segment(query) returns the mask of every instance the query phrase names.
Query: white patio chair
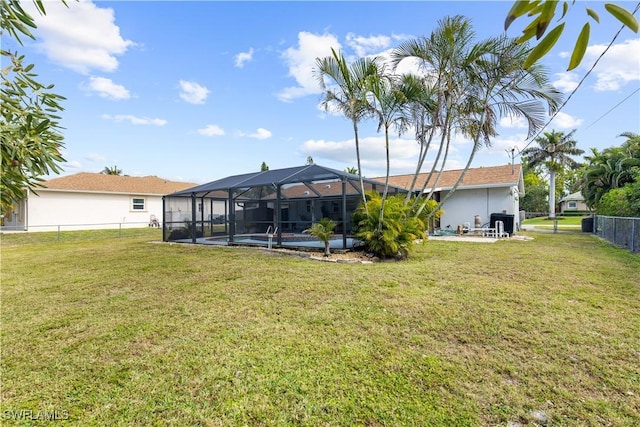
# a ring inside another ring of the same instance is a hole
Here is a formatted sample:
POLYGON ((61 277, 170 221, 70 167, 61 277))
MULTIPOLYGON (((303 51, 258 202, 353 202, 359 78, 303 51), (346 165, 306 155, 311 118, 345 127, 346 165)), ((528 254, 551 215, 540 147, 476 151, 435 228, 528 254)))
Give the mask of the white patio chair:
POLYGON ((158 218, 153 214, 151 214, 150 217, 149 227, 159 228, 160 226, 160 224, 158 218))

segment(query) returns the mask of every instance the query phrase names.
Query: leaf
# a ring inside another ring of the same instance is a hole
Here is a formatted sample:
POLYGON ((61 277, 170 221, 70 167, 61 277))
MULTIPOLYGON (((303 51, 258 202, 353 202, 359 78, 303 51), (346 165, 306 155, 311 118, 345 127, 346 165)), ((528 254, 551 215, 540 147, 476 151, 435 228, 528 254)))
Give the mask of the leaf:
POLYGON ((542 7, 544 3, 542 1, 538 0, 534 1, 536 2, 532 2, 533 4, 529 12, 528 11, 528 16, 534 16, 540 14, 542 7))
POLYGON ((592 9, 587 7, 586 10, 588 15, 598 23, 600 22, 598 13, 596 12, 592 9))
POLYGON ((629 11, 622 7, 615 4, 607 3, 604 8, 612 15, 617 19, 624 25, 630 29, 636 34, 639 30, 639 24, 637 20, 629 11))
POLYGON ((526 59, 523 64, 523 68, 527 69, 534 63, 545 55, 555 44, 561 35, 564 28, 565 23, 562 23, 549 32, 531 51, 526 59))
POLYGON ((588 21, 583 27, 579 35, 575 45, 569 64, 567 71, 573 70, 575 68, 579 65, 583 58, 589 41, 590 33, 590 25, 588 21))
POLYGON ((42 15, 46 15, 46 13, 42 0, 34 0, 34 2, 38 10, 42 15))
POLYGON ((543 36, 552 20, 554 16, 556 7, 558 1, 548 0, 543 3, 539 18, 538 19, 536 30, 536 38, 539 39, 543 36))
POLYGON ((506 17, 504 27, 505 31, 507 30, 513 21, 517 18, 523 15, 529 11, 535 5, 536 1, 527 1, 529 0, 524 1, 520 0, 520 1, 516 0, 513 5, 506 17))
POLYGON ((558 19, 560 20, 564 18, 569 9, 569 5, 567 1, 564 1, 563 4, 563 9, 561 17, 558 19))

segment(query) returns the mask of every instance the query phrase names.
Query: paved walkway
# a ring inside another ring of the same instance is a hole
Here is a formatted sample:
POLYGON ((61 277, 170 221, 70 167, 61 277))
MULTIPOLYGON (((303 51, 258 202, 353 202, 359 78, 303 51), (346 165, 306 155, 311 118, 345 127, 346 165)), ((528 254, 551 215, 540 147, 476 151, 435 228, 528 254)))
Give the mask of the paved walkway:
POLYGON ((429 236, 429 240, 455 241, 465 242, 488 243, 494 243, 500 239, 487 237, 477 236, 452 235, 439 235, 437 236, 429 236))

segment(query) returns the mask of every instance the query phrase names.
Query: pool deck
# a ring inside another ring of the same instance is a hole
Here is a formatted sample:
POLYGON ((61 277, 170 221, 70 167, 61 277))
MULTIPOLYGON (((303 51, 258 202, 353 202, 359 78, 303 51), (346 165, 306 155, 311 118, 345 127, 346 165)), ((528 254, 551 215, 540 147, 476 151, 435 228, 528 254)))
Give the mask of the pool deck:
POLYGON ((469 242, 480 243, 494 243, 501 239, 490 237, 475 236, 453 235, 435 235, 433 236, 429 236, 428 240, 445 241, 469 242))

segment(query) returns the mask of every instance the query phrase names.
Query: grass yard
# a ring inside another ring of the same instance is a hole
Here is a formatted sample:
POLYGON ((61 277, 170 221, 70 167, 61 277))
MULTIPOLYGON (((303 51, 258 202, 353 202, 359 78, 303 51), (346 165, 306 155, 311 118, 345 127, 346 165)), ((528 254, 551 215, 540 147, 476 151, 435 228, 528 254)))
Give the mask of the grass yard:
POLYGON ((640 422, 640 257, 614 247, 586 233, 566 234, 531 233, 532 241, 503 240, 493 244, 428 241, 406 262, 386 262, 369 265, 325 263, 253 249, 149 243, 148 236, 82 241, 19 244, 2 236, 1 340, 2 406, 0 413, 6 424, 32 425, 47 416, 61 419, 56 425, 194 425, 211 426, 270 425, 457 426, 496 425, 633 426, 640 422))
MULTIPOLYGON (((558 230, 567 231, 581 231, 581 227, 583 216, 557 216, 557 224, 558 230)), ((530 218, 523 221, 523 225, 541 229, 554 229, 555 225, 554 220, 550 220, 546 215, 542 217, 530 218)))

